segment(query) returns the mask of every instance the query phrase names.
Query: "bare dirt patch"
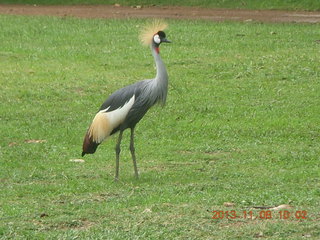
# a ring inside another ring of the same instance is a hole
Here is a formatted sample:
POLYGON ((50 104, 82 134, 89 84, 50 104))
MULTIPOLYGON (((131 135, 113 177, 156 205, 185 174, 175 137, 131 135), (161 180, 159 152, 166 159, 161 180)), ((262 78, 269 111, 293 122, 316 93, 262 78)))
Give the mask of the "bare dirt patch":
POLYGON ((27 5, 0 5, 0 14, 23 15, 41 15, 67 17, 92 18, 161 18, 184 19, 201 19, 215 21, 224 21, 228 20, 235 21, 247 21, 270 22, 286 22, 309 23, 320 23, 320 11, 315 12, 299 11, 261 10, 243 10, 221 9, 211 9, 191 7, 131 7, 121 6, 99 5, 86 5, 64 6, 49 6, 27 5))

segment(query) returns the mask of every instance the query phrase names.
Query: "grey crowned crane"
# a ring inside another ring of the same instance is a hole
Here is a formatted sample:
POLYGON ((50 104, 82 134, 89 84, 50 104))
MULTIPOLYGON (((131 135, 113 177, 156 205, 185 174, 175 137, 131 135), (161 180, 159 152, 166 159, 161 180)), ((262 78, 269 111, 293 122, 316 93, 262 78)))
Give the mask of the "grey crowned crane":
POLYGON ((161 43, 170 43, 170 41, 166 39, 166 35, 163 31, 167 26, 166 24, 160 21, 154 21, 150 26, 146 27, 140 36, 141 40, 144 45, 149 45, 156 65, 156 77, 152 79, 143 80, 115 91, 101 106, 98 112, 95 116, 85 135, 83 143, 83 148, 82 157, 86 154, 93 154, 101 143, 110 136, 118 132, 119 134, 115 150, 116 152, 116 167, 115 180, 118 180, 119 176, 119 170, 120 146, 124 130, 130 128, 131 132, 130 143, 130 150, 133 162, 135 177, 138 178, 138 171, 135 154, 134 139, 134 130, 136 125, 143 117, 151 107, 157 103, 164 105, 165 104, 168 88, 168 75, 164 64, 160 56, 160 52, 159 47, 161 43))

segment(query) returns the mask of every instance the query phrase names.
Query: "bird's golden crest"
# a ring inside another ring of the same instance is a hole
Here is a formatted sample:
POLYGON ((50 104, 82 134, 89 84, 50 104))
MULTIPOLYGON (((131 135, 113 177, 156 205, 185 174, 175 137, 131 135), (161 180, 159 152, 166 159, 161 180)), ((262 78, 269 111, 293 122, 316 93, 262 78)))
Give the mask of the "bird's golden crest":
POLYGON ((154 20, 143 28, 140 34, 140 39, 143 45, 149 45, 151 44, 153 40, 153 36, 159 31, 162 31, 166 29, 168 25, 162 20, 158 19, 156 19, 154 20))

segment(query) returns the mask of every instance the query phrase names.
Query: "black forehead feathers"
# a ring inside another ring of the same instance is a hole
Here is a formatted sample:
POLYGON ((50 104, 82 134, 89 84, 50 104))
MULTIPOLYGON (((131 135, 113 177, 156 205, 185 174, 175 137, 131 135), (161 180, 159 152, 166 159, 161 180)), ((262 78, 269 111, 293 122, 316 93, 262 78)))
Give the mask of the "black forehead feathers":
POLYGON ((159 38, 165 38, 166 36, 166 35, 163 31, 159 31, 157 34, 161 37, 159 38))

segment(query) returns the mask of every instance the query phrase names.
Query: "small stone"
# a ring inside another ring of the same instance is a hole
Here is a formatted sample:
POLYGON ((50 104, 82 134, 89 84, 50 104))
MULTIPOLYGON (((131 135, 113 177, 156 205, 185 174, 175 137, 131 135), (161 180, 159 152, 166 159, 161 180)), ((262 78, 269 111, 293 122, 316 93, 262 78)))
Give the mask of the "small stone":
POLYGON ((71 159, 68 161, 78 163, 83 163, 86 161, 82 159, 71 159))
POLYGON ((226 207, 234 207, 235 205, 235 203, 229 202, 224 202, 223 206, 224 205, 226 207))
POLYGON ((141 213, 151 213, 153 211, 151 209, 147 208, 141 213))

